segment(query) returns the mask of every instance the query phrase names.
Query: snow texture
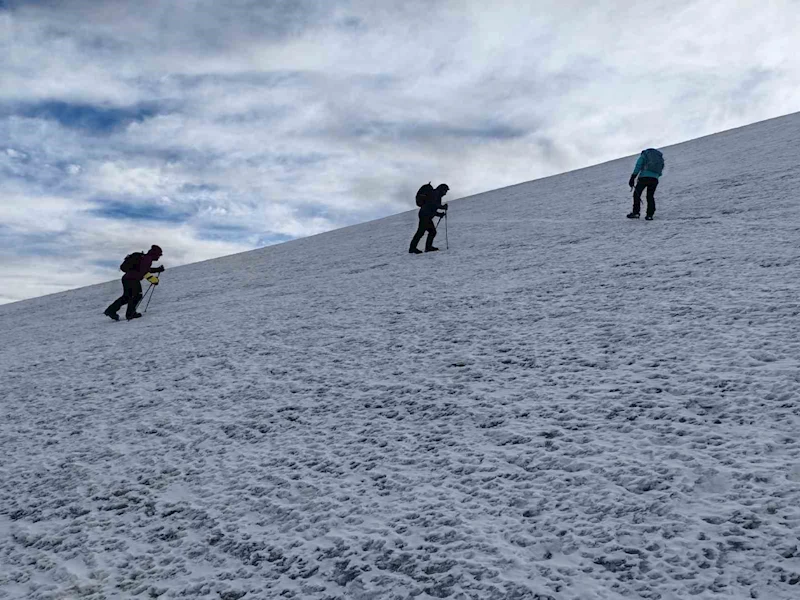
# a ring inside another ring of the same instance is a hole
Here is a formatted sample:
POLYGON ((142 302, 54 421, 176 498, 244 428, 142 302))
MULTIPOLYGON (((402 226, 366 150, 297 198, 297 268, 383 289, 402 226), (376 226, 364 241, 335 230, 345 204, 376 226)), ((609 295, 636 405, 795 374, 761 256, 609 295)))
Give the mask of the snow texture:
POLYGON ((800 599, 800 459, 798 298, 800 230, 799 114, 665 148, 666 166, 655 221, 631 221, 627 182, 634 157, 451 202, 448 251, 412 256, 406 250, 416 224, 415 211, 285 244, 171 270, 169 264, 144 319, 115 323, 100 313, 121 291, 118 281, 0 307, 0 599, 202 598, 582 600, 800 599))

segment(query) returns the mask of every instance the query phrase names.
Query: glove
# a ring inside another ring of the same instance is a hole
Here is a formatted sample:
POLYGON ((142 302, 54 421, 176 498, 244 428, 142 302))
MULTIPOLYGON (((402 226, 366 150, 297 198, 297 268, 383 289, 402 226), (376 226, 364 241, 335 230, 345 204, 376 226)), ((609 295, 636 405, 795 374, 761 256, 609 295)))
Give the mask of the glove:
POLYGON ((629 180, 629 187, 634 187, 636 182, 636 176, 632 174, 629 180))
POLYGON ((448 205, 446 202, 443 206, 444 210, 447 211, 448 209, 448 205))
POLYGON ((164 266, 161 266, 151 270, 151 272, 156 272, 161 273, 165 270, 164 266))

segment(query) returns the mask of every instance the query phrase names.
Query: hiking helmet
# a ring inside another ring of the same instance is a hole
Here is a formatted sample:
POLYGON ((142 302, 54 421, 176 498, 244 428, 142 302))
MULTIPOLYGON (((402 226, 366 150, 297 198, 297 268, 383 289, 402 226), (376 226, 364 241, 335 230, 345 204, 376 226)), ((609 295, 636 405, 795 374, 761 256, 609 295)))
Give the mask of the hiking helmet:
POLYGON ((162 256, 163 252, 160 246, 153 244, 155 245, 152 245, 148 253, 152 255, 162 256))

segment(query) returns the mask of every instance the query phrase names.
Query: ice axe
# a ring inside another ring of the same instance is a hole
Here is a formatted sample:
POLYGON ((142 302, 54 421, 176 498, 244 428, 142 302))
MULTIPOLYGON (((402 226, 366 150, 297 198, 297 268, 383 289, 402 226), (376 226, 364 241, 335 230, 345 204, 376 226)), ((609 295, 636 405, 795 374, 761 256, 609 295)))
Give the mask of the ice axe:
POLYGON ((446 209, 444 215, 439 217, 439 219, 436 224, 436 228, 438 229, 438 227, 443 217, 445 221, 446 248, 447 249, 449 249, 449 244, 447 226, 447 211, 446 209))

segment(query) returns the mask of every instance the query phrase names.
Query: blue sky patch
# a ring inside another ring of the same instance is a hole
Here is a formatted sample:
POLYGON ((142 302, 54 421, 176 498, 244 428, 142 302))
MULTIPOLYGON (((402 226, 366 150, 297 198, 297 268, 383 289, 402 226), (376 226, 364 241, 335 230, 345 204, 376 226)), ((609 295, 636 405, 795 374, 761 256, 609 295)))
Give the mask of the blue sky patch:
POLYGON ((239 242, 244 238, 247 238, 251 232, 246 226, 234 225, 218 224, 210 227, 204 227, 195 233, 200 240, 210 241, 239 242))
POLYGON ((191 91, 210 84, 224 84, 231 85, 275 88, 284 87, 297 87, 309 85, 314 81, 315 77, 306 72, 294 70, 274 70, 270 71, 250 71, 231 73, 194 74, 188 75, 182 74, 171 77, 186 91, 191 91))
POLYGON ((76 103, 54 100, 23 105, 11 110, 15 114, 30 118, 36 118, 56 121, 61 125, 65 127, 95 134, 109 134, 121 129, 134 122, 140 122, 157 115, 158 111, 155 105, 149 104, 127 107, 107 107, 89 104, 76 103))
POLYGON ((215 184, 183 184, 179 189, 180 193, 193 194, 200 194, 216 192, 221 190, 221 187, 215 184))
POLYGON ((510 140, 524 137, 528 132, 524 129, 499 123, 477 123, 473 126, 460 126, 418 122, 400 122, 371 121, 356 125, 350 130, 353 137, 367 137, 388 138, 411 141, 426 141, 438 138, 450 138, 484 140, 510 140))
POLYGON ((97 207, 89 211, 92 215, 110 219, 152 221, 157 221, 173 223, 182 223, 192 216, 193 212, 160 204, 149 202, 128 202, 117 200, 104 200, 96 201, 97 207))
POLYGON ((272 233, 259 236, 257 241, 256 246, 261 247, 285 242, 294 239, 294 237, 289 235, 277 233, 272 233))

